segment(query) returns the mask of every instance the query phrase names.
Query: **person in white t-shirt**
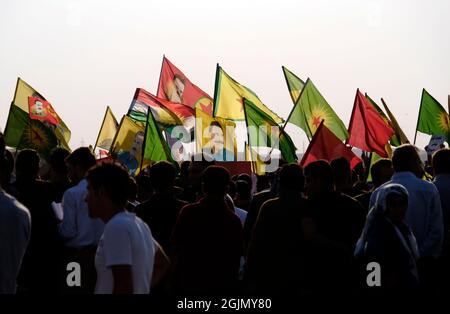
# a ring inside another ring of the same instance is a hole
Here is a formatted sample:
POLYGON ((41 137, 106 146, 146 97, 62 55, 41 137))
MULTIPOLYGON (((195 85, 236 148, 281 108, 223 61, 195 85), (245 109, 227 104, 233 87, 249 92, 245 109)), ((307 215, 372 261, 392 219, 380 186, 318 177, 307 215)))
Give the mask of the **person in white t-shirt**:
POLYGON ((96 255, 95 262, 97 273, 97 281, 95 290, 97 294, 125 293, 146 294, 150 292, 156 252, 159 246, 154 240, 148 226, 133 213, 128 212, 124 209, 127 201, 128 193, 127 188, 129 181, 127 171, 119 165, 103 163, 90 169, 87 175, 88 189, 86 200, 89 210, 89 215, 93 218, 101 218, 105 223, 104 231, 99 243, 96 255))

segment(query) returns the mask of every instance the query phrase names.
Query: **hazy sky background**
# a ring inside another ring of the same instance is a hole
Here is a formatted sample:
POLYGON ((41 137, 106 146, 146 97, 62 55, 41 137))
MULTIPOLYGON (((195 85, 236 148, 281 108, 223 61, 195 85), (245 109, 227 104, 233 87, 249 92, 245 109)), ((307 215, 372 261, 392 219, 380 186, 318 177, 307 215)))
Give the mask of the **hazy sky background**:
MULTIPOLYGON (((292 104, 281 69, 283 64, 306 81, 309 76, 347 126, 357 87, 380 103, 380 96, 385 99, 409 138, 413 141, 422 87, 425 87, 447 110, 447 96, 450 92, 450 1, 358 1, 354 0, 338 1, 263 0, 255 1, 232 0, 222 1, 205 0, 197 1, 180 0, 166 1, 72 1, 52 0, 38 1, 3 1, 0 13, 0 129, 4 128, 18 75, 45 96, 72 131, 71 148, 95 143, 106 106, 110 105, 118 120, 127 111, 136 87, 142 87, 155 94, 159 77, 163 53, 196 84, 213 97, 216 62, 220 64, 231 76, 257 93, 268 106, 284 118, 289 114, 292 104)), ((303 131, 295 126, 287 127, 300 151, 307 145, 303 131)), ((423 149, 430 136, 418 136, 418 143, 423 149)))

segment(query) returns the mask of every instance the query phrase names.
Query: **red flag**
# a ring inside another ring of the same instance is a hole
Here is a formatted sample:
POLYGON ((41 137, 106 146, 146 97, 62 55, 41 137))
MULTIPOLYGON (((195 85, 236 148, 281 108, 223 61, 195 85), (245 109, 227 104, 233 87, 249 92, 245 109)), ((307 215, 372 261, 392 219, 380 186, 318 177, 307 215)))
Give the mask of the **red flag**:
POLYGON ((59 119, 56 113, 49 102, 41 98, 35 97, 28 97, 29 113, 30 119, 36 120, 45 121, 49 122, 50 124, 57 125, 59 124, 59 119))
POLYGON ((355 101, 349 127, 349 137, 347 141, 347 144, 361 149, 368 152, 374 152, 383 157, 388 157, 385 147, 394 132, 390 126, 386 124, 386 123, 377 111, 368 101, 358 89, 356 93, 355 101))
POLYGON ((347 146, 332 132, 325 126, 322 119, 322 121, 312 139, 300 163, 301 166, 304 167, 314 161, 322 159, 330 162, 334 159, 341 157, 343 157, 348 160, 352 169, 359 163, 363 161, 353 153, 351 149, 347 146))
POLYGON ((168 100, 175 103, 181 103, 193 108, 197 107, 210 115, 212 114, 212 98, 206 93, 194 84, 176 67, 165 57, 163 57, 161 72, 158 88, 157 97, 168 100))

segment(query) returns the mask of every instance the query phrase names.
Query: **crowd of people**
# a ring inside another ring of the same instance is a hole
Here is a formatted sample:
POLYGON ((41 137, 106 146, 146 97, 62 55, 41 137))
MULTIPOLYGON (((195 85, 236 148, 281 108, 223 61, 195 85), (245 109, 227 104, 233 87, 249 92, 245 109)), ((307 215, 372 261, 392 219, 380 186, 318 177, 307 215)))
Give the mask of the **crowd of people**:
POLYGON ((48 159, 48 168, 43 172, 39 155, 32 149, 23 149, 14 155, 6 149, 0 135, 0 293, 37 294, 46 293, 69 294, 86 294, 135 293, 159 296, 241 295, 304 296, 328 293, 388 293, 394 289, 440 292, 448 292, 450 253, 450 149, 444 148, 434 153, 426 175, 425 168, 414 145, 403 145, 396 148, 391 159, 380 159, 370 168, 371 182, 367 183, 367 167, 361 166, 352 170, 348 161, 342 157, 331 161, 317 160, 303 168, 297 164, 281 164, 277 171, 261 176, 242 174, 231 176, 228 170, 202 158, 194 158, 177 166, 165 161, 155 163, 132 178, 124 167, 115 162, 98 162, 90 149, 82 147, 70 152, 57 147, 48 159), (381 283, 373 288, 367 284, 367 264, 377 262, 381 270, 381 283), (80 264, 81 274, 80 285, 67 285, 68 263, 80 264), (58 203, 62 209, 62 215, 57 215, 58 203))

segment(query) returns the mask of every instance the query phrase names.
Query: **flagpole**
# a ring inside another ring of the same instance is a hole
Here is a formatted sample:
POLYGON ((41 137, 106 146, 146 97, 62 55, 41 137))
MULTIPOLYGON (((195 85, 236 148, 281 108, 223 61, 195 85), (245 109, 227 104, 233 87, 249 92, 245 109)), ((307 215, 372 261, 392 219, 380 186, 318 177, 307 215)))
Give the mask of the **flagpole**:
POLYGON ((158 96, 158 91, 159 93, 161 79, 163 67, 165 58, 165 54, 163 54, 163 59, 161 65, 160 74, 158 82, 157 90, 155 95, 158 96))
MULTIPOLYGON (((307 84, 296 75, 286 68, 287 67, 282 66, 283 73, 285 80, 286 83, 292 100, 293 100, 294 105, 296 105, 297 101, 300 97, 300 93, 299 96, 295 101, 292 97, 292 94, 290 93, 289 84, 286 74, 286 72, 285 70, 289 71, 295 78, 302 82, 304 86, 303 87, 307 84)), ((303 91, 303 88, 302 89, 303 91)), ((300 92, 301 94, 301 91, 300 92)))
MULTIPOLYGON (((216 65, 216 71, 214 89, 213 104, 212 117, 217 117, 215 116, 216 110, 216 106, 218 94, 219 76, 220 66, 218 62, 216 65)), ((244 104, 243 105, 244 107, 244 104)))
POLYGON ((425 89, 423 87, 421 98, 419 110, 417 122, 416 127, 415 133, 414 140, 413 144, 415 145, 416 141, 418 125, 419 125, 421 109, 422 105, 423 98, 425 89))
POLYGON ((151 114, 151 110, 149 107, 147 111, 147 116, 145 129, 144 134, 144 139, 141 150, 141 160, 139 173, 141 173, 144 161, 144 159, 146 143, 148 128, 148 124, 149 114, 151 114))
MULTIPOLYGON (((349 136, 346 140, 345 142, 346 146, 350 137, 350 131, 353 125, 353 117, 355 112, 356 102, 358 94, 359 89, 358 87, 355 97, 354 104, 352 110, 351 116, 350 118, 348 130, 349 136)), ((365 124, 365 121, 364 122, 365 124)))
MULTIPOLYGON (((8 116, 5 127, 4 132, 5 135, 7 132, 9 119, 11 115, 11 106, 13 105, 16 98, 18 88, 19 80, 20 82, 20 77, 17 78, 16 86, 13 98, 13 102, 12 100, 10 108, 8 115, 8 116)), ((20 143, 20 140, 19 141, 20 143)))
POLYGON ((98 141, 100 137, 100 134, 103 128, 103 126, 105 122, 109 106, 107 106, 107 108, 105 112, 104 117, 102 122, 101 127, 98 134, 93 150, 94 153, 97 146, 98 141))
MULTIPOLYGON (((252 167, 253 173, 256 173, 256 169, 255 165, 253 161, 252 155, 252 151, 248 129, 248 122, 247 118, 245 100, 246 100, 244 96, 243 101, 243 107, 245 120, 246 126, 247 139, 249 151, 249 156, 252 167)), ((245 146, 244 148, 244 153, 245 151, 245 146)), ((270 154, 269 152, 269 156, 270 158, 270 154)))

